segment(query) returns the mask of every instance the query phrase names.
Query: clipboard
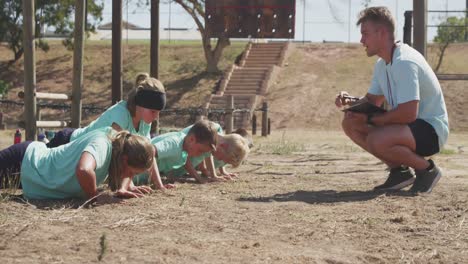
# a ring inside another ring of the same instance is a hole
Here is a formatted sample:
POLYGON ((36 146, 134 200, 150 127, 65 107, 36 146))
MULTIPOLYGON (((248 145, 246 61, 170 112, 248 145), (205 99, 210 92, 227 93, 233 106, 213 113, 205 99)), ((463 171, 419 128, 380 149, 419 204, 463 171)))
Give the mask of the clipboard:
POLYGON ((386 110, 371 103, 365 97, 363 98, 358 100, 350 104, 350 105, 341 111, 345 112, 349 111, 353 112, 367 114, 367 115, 374 114, 382 113, 386 112, 386 110))

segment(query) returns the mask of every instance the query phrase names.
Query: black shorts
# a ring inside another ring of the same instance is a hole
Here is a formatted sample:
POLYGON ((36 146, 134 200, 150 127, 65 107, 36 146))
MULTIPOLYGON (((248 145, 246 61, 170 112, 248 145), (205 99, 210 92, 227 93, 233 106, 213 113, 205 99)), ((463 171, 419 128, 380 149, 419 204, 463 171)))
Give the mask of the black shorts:
POLYGON ((18 187, 14 185, 19 182, 19 173, 21 168, 21 164, 26 152, 27 148, 32 141, 25 141, 18 144, 15 144, 5 149, 0 151, 0 188, 7 188, 18 187))
POLYGON ((50 142, 46 144, 48 148, 53 148, 69 143, 72 133, 77 129, 73 128, 64 128, 63 130, 56 132, 54 136, 50 141, 50 142))
POLYGON ((421 156, 426 157, 433 155, 439 152, 438 136, 434 128, 430 124, 425 121, 421 119, 417 119, 408 125, 412 133, 416 143, 416 154, 421 156))

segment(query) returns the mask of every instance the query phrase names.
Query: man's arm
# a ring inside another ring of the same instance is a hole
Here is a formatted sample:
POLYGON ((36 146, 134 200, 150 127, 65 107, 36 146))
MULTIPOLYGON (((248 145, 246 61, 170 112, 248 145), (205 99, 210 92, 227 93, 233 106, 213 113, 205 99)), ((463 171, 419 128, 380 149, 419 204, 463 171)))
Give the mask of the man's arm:
POLYGON ((369 102, 377 106, 381 106, 385 100, 385 97, 382 95, 376 95, 368 93, 365 96, 369 102))
POLYGON ((378 126, 388 125, 393 124, 408 124, 416 120, 419 106, 419 100, 414 100, 399 105, 394 109, 385 113, 372 116, 371 118, 371 122, 378 126))

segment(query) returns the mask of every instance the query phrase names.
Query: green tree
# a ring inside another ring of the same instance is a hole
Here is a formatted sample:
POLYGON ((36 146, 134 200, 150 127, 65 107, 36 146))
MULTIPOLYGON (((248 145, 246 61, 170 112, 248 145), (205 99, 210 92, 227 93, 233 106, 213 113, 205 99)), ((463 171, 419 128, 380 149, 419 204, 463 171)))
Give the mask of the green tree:
MULTIPOLYGON (((192 17, 194 21, 197 26, 202 38, 202 42, 205 58, 207 63, 206 67, 206 71, 210 73, 217 72, 219 71, 218 65, 224 48, 230 45, 230 41, 229 38, 224 36, 217 38, 216 43, 214 47, 212 45, 212 41, 207 32, 205 26, 204 22, 205 12, 205 0, 161 0, 162 3, 174 2, 178 4, 192 17)), ((150 0, 126 0, 132 2, 136 2, 138 6, 150 5, 150 0)))
POLYGON ((211 73, 219 71, 218 66, 224 48, 230 45, 230 41, 228 37, 224 36, 217 38, 215 46, 213 48, 211 40, 204 24, 205 10, 205 0, 173 0, 177 3, 184 8, 184 9, 194 20, 200 32, 202 39, 202 43, 204 51, 205 58, 207 62, 206 71, 211 73))
MULTIPOLYGON (((74 26, 74 12, 75 0, 35 0, 35 36, 37 39, 36 45, 45 51, 48 51, 48 45, 41 37, 41 33, 45 27, 53 27, 56 34, 64 35, 69 37, 64 42, 64 44, 70 43, 74 26)), ((22 1, 18 0, 0 0, 0 42, 6 42, 9 48, 14 54, 13 62, 21 58, 23 54, 23 36, 22 1)), ((87 19, 86 32, 92 32, 95 30, 96 24, 102 20, 102 11, 104 7, 103 0, 87 0, 87 12, 93 19, 91 24, 87 19)))
POLYGON ((437 34, 434 39, 434 42, 438 44, 438 50, 437 54, 438 58, 437 61, 438 61, 434 71, 438 72, 442 63, 445 52, 448 46, 452 43, 461 42, 465 42, 466 22, 465 24, 466 18, 448 17, 445 21, 438 25, 437 34))

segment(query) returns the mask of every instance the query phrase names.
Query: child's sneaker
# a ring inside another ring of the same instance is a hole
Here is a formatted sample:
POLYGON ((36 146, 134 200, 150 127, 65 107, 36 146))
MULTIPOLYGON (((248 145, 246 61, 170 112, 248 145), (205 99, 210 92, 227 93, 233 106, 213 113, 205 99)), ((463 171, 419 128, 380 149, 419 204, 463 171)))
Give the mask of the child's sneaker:
POLYGON ((432 169, 428 170, 424 169, 425 170, 415 170, 416 174, 416 179, 411 189, 410 188, 410 192, 417 193, 419 192, 424 193, 430 193, 435 185, 436 185, 442 175, 441 170, 436 166, 432 160, 428 160, 431 164, 432 165, 432 169))
POLYGON ((393 191, 402 189, 403 188, 412 184, 415 180, 414 175, 409 168, 397 167, 399 168, 392 168, 386 181, 382 184, 375 187, 374 186, 374 190, 393 191))

